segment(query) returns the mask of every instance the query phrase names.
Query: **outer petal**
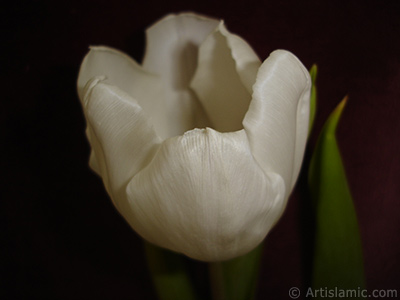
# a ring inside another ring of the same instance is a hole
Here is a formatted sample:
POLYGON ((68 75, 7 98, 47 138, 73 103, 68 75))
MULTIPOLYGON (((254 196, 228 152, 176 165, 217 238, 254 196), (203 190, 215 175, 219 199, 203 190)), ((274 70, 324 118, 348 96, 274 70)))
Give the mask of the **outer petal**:
POLYGON ((169 85, 178 90, 187 88, 193 75, 197 66, 197 61, 198 47, 204 40, 218 25, 218 21, 198 15, 190 13, 176 15, 170 15, 157 22, 146 31, 147 37, 147 48, 143 63, 143 67, 150 72, 160 75, 169 85))
POLYGON ((148 122, 146 115, 134 99, 114 86, 101 82, 99 78, 95 78, 88 83, 85 90, 83 103, 85 114, 88 124, 88 129, 91 145, 97 160, 98 171, 102 177, 105 185, 114 203, 125 218, 129 218, 130 209, 126 201, 125 187, 128 182, 135 174, 146 166, 150 162, 159 146, 160 140, 156 135, 152 127, 148 122))
POLYGON ((249 105, 251 98, 252 85, 254 84, 258 69, 261 63, 257 56, 248 44, 239 37, 228 32, 221 21, 217 29, 209 36, 200 47, 198 67, 191 84, 211 121, 212 126, 217 130, 223 132, 235 131, 243 128, 242 122, 249 105))
POLYGON ((153 161, 141 172, 134 177, 127 187, 127 193, 133 212, 131 223, 137 232, 151 242, 200 260, 212 261, 229 259, 250 251, 262 241, 282 211, 285 193, 283 180, 279 175, 271 173, 265 174, 254 160, 248 145, 246 134, 243 130, 232 133, 220 133, 208 128, 193 130, 180 137, 168 139, 162 146, 153 161))
POLYGON ((171 118, 171 114, 166 113, 171 109, 168 103, 164 98, 168 98, 164 85, 159 77, 146 71, 127 55, 117 50, 106 47, 91 47, 91 49, 82 62, 78 79, 78 92, 80 99, 83 99, 83 91, 85 86, 89 80, 96 76, 105 76, 104 82, 114 85, 130 95, 146 112, 154 126, 157 134, 163 137, 169 137, 172 131, 180 131, 174 128, 174 124, 170 122, 171 118))
POLYGON ((134 98, 140 98, 142 102, 152 102, 156 101, 157 97, 153 97, 155 92, 161 84, 160 78, 150 73, 146 72, 143 68, 127 55, 115 49, 102 46, 93 46, 85 57, 81 65, 78 80, 78 93, 80 98, 83 99, 83 90, 89 80, 97 76, 106 76, 105 82, 117 86, 134 98))
POLYGON ((288 190, 294 186, 300 169, 306 141, 309 116, 309 105, 311 82, 309 73, 294 55, 287 51, 279 50, 272 53, 268 59, 262 65, 258 73, 256 82, 254 86, 253 98, 248 111, 243 122, 244 127, 248 136, 253 155, 262 168, 266 171, 274 171, 283 177, 288 190))

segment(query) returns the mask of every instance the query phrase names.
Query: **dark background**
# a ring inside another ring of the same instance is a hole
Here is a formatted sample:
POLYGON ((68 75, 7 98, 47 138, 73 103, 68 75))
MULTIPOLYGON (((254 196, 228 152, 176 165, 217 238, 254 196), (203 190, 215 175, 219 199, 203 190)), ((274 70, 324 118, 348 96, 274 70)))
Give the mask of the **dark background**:
MULTIPOLYGON (((338 137, 357 211, 364 250, 367 289, 400 289, 400 120, 400 1, 304 1, 292 0, 256 2, 186 1, 32 1, 11 1, 1 8, 1 82, 2 90, 0 115, 1 125, 1 231, 2 235, 0 299, 155 299, 143 257, 142 242, 117 213, 103 188, 101 181, 88 167, 89 147, 84 134, 85 123, 75 88, 79 65, 89 46, 102 44, 117 48, 140 60, 143 54, 145 28, 169 12, 193 11, 225 20, 229 29, 246 39, 263 61, 275 48, 287 49, 296 54, 308 69, 314 62, 319 66, 318 83, 319 100, 317 118, 310 145, 312 147, 324 121, 338 102, 348 93, 349 100, 338 130, 338 137)), ((310 243, 308 200, 301 196, 305 178, 304 173, 283 217, 267 238, 259 283, 258 299, 288 299, 288 289, 294 285, 306 291, 310 243)))

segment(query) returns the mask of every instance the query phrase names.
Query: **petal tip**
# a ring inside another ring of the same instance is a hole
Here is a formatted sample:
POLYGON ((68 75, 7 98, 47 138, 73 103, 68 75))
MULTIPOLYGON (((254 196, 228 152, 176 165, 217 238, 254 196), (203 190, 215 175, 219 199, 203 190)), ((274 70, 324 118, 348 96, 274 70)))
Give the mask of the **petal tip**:
POLYGON ((86 107, 89 98, 90 98, 89 96, 92 90, 101 82, 107 79, 107 77, 103 75, 99 75, 101 76, 97 76, 89 80, 84 87, 82 93, 82 102, 85 107, 86 107))

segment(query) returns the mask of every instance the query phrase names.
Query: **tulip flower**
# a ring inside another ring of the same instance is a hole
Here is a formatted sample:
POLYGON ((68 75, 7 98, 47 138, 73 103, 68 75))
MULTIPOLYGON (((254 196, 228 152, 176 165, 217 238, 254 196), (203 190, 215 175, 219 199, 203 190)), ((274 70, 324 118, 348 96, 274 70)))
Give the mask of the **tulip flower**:
POLYGON ((107 47, 92 47, 82 62, 78 80, 78 90, 87 122, 87 136, 91 146, 90 166, 102 179, 115 207, 137 233, 151 243, 202 261, 223 261, 245 254, 261 243, 283 212, 300 170, 308 131, 310 88, 310 76, 300 61, 292 53, 282 50, 275 51, 262 63, 250 46, 240 37, 229 32, 223 22, 194 14, 168 15, 147 30, 147 49, 141 65, 123 53, 107 47))

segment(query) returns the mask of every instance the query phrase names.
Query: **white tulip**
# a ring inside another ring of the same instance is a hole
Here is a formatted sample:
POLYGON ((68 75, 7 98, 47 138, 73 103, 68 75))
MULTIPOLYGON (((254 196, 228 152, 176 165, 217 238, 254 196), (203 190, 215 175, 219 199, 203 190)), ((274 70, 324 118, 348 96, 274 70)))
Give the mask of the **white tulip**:
POLYGON ((92 150, 89 164, 102 178, 106 189, 117 209, 135 231, 149 242, 203 261, 217 261, 230 259, 248 252, 260 243, 281 216, 299 173, 306 141, 309 115, 310 81, 309 73, 292 53, 281 50, 275 51, 262 63, 246 41, 226 30, 223 22, 193 14, 168 15, 147 30, 147 49, 142 66, 118 50, 105 47, 92 47, 81 65, 78 82, 78 90, 87 122, 87 134, 92 150))

